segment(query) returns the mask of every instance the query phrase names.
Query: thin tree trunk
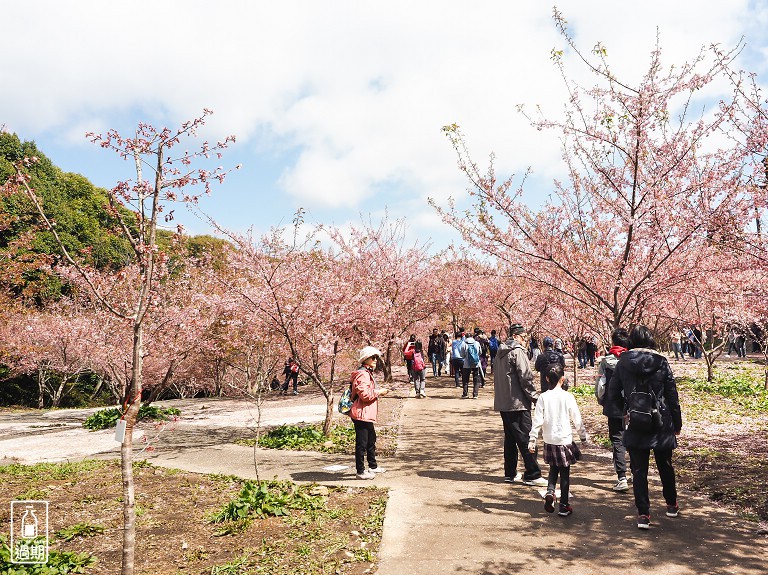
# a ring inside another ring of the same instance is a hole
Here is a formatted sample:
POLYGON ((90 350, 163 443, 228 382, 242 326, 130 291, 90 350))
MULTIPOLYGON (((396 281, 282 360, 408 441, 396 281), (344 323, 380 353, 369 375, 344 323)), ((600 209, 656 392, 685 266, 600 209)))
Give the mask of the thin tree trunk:
POLYGON ((38 409, 44 409, 45 398, 46 374, 46 370, 44 365, 40 365, 38 368, 38 409))
POLYGON ((99 379, 96 387, 94 391, 90 396, 91 401, 92 400, 96 398, 100 392, 103 386, 104 382, 104 377, 99 376, 99 379))
POLYGON ((125 436, 121 449, 121 468, 123 484, 123 507, 124 525, 122 555, 122 566, 121 575, 133 575, 134 571, 136 539, 135 534, 135 489, 132 463, 133 465, 133 431, 138 417, 138 413, 141 402, 143 357, 143 329, 140 321, 134 325, 132 379, 129 389, 129 403, 124 418, 126 422, 126 429, 125 436))
POLYGON ((323 433, 325 437, 330 437, 334 410, 334 396, 333 392, 336 360, 338 352, 338 340, 334 342, 333 355, 331 360, 330 379, 328 387, 328 393, 326 397, 326 414, 323 426, 323 433))

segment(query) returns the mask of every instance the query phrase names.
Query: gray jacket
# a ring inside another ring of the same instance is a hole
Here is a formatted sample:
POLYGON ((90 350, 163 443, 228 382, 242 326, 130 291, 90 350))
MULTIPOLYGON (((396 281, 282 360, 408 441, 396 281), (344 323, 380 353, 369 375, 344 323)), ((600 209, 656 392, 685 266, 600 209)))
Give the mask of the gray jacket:
POLYGON ((530 410, 533 404, 537 401, 539 394, 534 385, 534 377, 525 348, 511 338, 500 345, 494 360, 493 368, 494 382, 494 411, 521 411, 530 410))

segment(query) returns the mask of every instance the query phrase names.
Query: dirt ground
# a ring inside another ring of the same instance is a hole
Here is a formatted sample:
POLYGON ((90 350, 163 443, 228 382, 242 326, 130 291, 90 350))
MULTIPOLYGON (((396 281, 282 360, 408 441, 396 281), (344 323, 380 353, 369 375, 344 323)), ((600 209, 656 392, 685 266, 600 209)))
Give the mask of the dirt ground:
MULTIPOLYGON (((216 536, 222 525, 210 524, 209 517, 235 498, 243 485, 240 478, 204 475, 150 466, 139 457, 135 466, 137 511, 137 573, 151 575, 230 573, 264 573, 275 574, 332 573, 358 575, 374 571, 386 501, 386 491, 369 486, 331 488, 324 498, 323 512, 294 508, 288 517, 259 518, 241 532, 216 536)), ((57 530, 82 524, 101 526, 104 532, 67 541, 52 534, 50 549, 92 554, 99 560, 86 573, 111 575, 120 571, 122 535, 122 489, 118 460, 88 460, 82 463, 28 467, 8 456, 0 462, 0 500, 37 499, 49 501, 50 523, 57 530)), ((29 417, 41 414, 22 410, 0 409, 0 437, 11 445, 24 444, 24 462, 50 457, 54 443, 62 442, 65 457, 51 459, 68 459, 73 450, 116 449, 112 429, 85 435, 77 428, 91 410, 53 412, 54 418, 42 424, 28 422, 29 417), (85 437, 92 445, 82 445, 85 437)), ((251 401, 184 400, 167 403, 182 409, 183 423, 165 429, 159 439, 166 447, 177 442, 227 442, 254 436, 258 411, 251 401)), ((266 428, 279 423, 309 423, 322 421, 324 406, 317 407, 321 392, 304 386, 298 396, 283 397, 273 393, 265 397, 260 421, 266 428)), ((401 380, 393 386, 395 396, 382 403, 378 433, 379 452, 383 455, 394 454, 402 406, 407 396, 407 385, 401 380)), ((10 508, 7 504, 0 507, 0 534, 10 532, 10 508)), ((144 422, 141 433, 151 438, 157 435, 157 425, 144 422)), ((348 419, 339 415, 340 422, 348 423, 348 419)))

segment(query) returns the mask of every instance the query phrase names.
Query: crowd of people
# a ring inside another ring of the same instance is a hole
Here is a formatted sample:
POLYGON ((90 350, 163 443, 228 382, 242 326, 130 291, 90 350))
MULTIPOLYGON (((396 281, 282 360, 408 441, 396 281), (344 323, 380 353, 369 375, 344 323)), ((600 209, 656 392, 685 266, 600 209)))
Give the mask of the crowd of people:
MULTIPOLYGON (((453 339, 444 331, 432 330, 425 355, 423 343, 412 334, 401 350, 417 398, 426 398, 425 373, 430 364, 433 377, 452 374, 456 387, 462 387, 462 399, 477 398, 488 374, 493 373, 494 393, 493 410, 500 412, 504 437, 504 481, 545 487, 544 511, 566 517, 574 513, 569 498, 572 465, 581 459, 581 452, 572 435, 574 427, 582 443, 589 440, 575 398, 568 390, 563 342, 551 337, 543 337, 541 351, 521 324, 512 324, 508 330, 508 338, 501 342, 493 329, 489 338, 479 327, 470 333, 462 329, 455 332, 453 339), (539 436, 543 439, 543 461, 549 466, 547 477, 543 477, 537 456, 539 436), (523 471, 518 473, 518 459, 522 459, 523 471)), ((672 456, 682 425, 681 411, 675 382, 667 357, 658 351, 651 330, 639 324, 630 331, 616 328, 611 336, 611 346, 599 361, 595 386, 595 395, 607 420, 616 477, 614 491, 628 491, 631 480, 637 514, 637 528, 648 529, 651 521, 648 482, 649 461, 652 452, 660 475, 667 516, 676 517, 679 512, 672 456), (627 474, 627 452, 631 475, 627 474)), ((369 346, 359 353, 359 368, 352 373, 350 382, 353 404, 350 413, 356 432, 355 462, 357 479, 371 479, 384 470, 377 465, 375 424, 378 413, 378 399, 389 392, 375 383, 374 373, 381 362, 380 350, 369 346)), ((583 360, 581 344, 577 346, 575 359, 580 363, 594 365, 595 355, 585 337, 583 350, 587 357, 583 360)))

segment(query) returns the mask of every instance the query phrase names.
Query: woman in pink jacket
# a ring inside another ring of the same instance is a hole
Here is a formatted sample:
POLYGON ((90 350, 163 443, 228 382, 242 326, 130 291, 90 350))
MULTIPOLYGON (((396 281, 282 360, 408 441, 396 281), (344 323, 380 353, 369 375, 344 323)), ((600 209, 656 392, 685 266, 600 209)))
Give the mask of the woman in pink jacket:
POLYGON ((378 397, 386 395, 389 389, 377 388, 372 374, 381 364, 381 351, 369 345, 360 351, 359 358, 360 367, 352 373, 350 378, 352 389, 353 404, 349 414, 354 424, 356 435, 355 460, 356 464, 356 478, 361 479, 373 479, 377 473, 386 471, 377 465, 375 449, 376 439, 374 424, 377 420, 378 410, 378 397), (369 469, 365 471, 365 459, 367 455, 369 469))

